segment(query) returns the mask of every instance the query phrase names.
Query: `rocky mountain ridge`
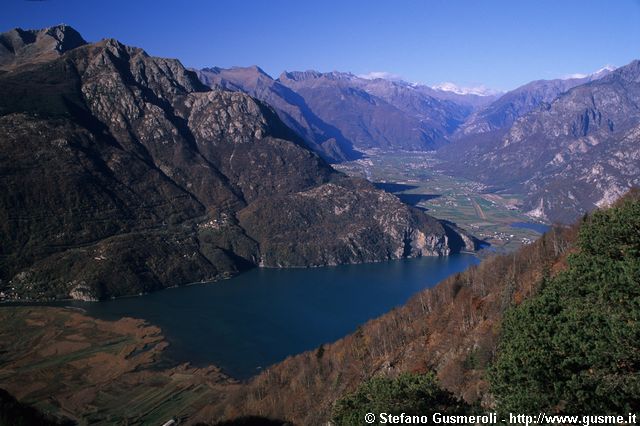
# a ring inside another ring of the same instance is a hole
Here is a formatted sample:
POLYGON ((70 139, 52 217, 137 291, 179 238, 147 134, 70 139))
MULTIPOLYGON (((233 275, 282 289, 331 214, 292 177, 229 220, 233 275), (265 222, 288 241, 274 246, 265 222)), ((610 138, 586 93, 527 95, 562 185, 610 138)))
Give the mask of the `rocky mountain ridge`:
POLYGON ((524 206, 531 216, 550 221, 568 222, 584 212, 608 205, 630 188, 640 184, 639 149, 638 145, 640 118, 640 61, 635 61, 600 78, 574 87, 560 94, 549 103, 543 103, 490 137, 475 140, 470 146, 451 146, 444 156, 452 159, 448 165, 451 172, 471 177, 499 189, 525 195, 524 206))
POLYGON ((576 78, 545 80, 539 80, 528 83, 502 95, 494 102, 484 108, 480 109, 467 119, 465 123, 457 130, 456 137, 460 138, 467 136, 496 131, 507 128, 513 124, 519 117, 523 116, 544 104, 550 103, 563 93, 574 87, 594 81, 607 75, 613 70, 609 68, 603 68, 602 70, 587 76, 576 78))
POLYGON ((4 33, 0 34, 0 67, 5 68, 19 65, 24 62, 42 61, 54 58, 72 49, 86 44, 86 42, 79 33, 69 26, 62 25, 39 30, 25 30, 17 28, 4 33))
MULTIPOLYGON (((43 299, 72 297, 88 300, 138 293, 191 282, 220 279, 252 266, 304 266, 373 261, 427 255, 445 255, 462 248, 465 241, 455 227, 443 224, 363 181, 344 176, 307 148, 304 140, 286 126, 269 106, 245 94, 207 88, 176 60, 151 57, 143 51, 109 39, 49 54, 37 49, 23 48, 20 63, 5 61, 0 69, 0 219, 0 238, 3 242, 0 258, 0 286, 12 297, 43 299)), ((68 27, 55 27, 35 34, 60 34, 73 39, 76 33, 68 27)))
POLYGON ((257 67, 235 67, 230 69, 208 68, 198 71, 199 77, 207 85, 248 93, 274 106, 283 120, 292 128, 299 132, 311 147, 331 161, 342 161, 355 158, 354 151, 375 148, 386 150, 402 149, 409 150, 432 150, 448 142, 448 138, 474 109, 491 99, 473 95, 464 96, 423 86, 379 78, 373 79, 362 78, 350 73, 336 72, 322 73, 314 70, 284 72, 275 80, 257 67), (327 147, 324 151, 313 146, 327 147))

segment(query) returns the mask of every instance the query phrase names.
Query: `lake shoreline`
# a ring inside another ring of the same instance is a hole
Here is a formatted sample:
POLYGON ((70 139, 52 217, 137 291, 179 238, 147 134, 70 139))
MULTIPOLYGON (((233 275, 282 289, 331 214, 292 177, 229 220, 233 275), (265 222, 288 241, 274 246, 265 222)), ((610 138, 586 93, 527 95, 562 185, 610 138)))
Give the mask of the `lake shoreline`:
POLYGON ((216 365, 229 375, 240 380, 245 380, 257 374, 263 369, 292 355, 298 354, 344 337, 369 320, 375 318, 404 303, 414 294, 423 289, 432 287, 449 276, 480 262, 475 253, 438 257, 427 257, 361 264, 332 266, 317 268, 255 268, 210 286, 204 283, 175 287, 140 297, 123 298, 95 303, 73 301, 71 306, 79 306, 86 310, 87 314, 100 319, 111 320, 126 316, 140 318, 160 327, 170 345, 167 349, 167 356, 176 363, 188 362, 197 367, 216 365))

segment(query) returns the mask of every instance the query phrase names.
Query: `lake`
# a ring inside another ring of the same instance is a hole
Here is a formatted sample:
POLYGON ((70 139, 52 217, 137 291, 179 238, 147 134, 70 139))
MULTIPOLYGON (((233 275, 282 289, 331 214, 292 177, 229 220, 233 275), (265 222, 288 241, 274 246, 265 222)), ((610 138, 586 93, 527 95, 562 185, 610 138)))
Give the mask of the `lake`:
POLYGON ((430 257, 366 264, 316 268, 284 269, 253 269, 231 279, 211 284, 201 284, 164 290, 141 297, 123 298, 99 303, 69 302, 64 304, 83 308, 94 317, 111 320, 127 316, 142 318, 160 327, 170 344, 166 354, 172 362, 190 362, 195 366, 216 365, 235 378, 245 379, 259 372, 262 368, 282 360, 290 355, 316 348, 321 344, 334 341, 354 331, 359 325, 404 303, 414 294, 478 262, 476 256, 460 254, 447 257, 430 257))

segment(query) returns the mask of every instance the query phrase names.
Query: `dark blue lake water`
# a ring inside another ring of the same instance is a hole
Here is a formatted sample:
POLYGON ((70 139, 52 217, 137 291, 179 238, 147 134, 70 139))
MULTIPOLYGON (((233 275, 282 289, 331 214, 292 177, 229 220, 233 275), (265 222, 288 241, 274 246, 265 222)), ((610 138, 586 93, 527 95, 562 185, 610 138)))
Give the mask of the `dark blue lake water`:
POLYGON ((549 230, 551 226, 539 223, 523 222, 515 222, 510 224, 510 226, 516 228, 530 229, 541 234, 543 234, 549 230))
POLYGON ((73 302, 74 306, 84 308, 90 315, 103 319, 116 319, 126 316, 141 318, 161 327, 170 344, 167 354, 172 361, 179 362, 189 361, 198 366, 213 364, 219 366, 232 376, 242 379, 252 376, 265 367, 289 356, 341 338, 368 320, 378 316, 405 302, 418 291, 432 286, 450 275, 461 271, 478 262, 476 257, 469 255, 456 255, 442 258, 433 257, 368 264, 298 269, 255 269, 223 282, 169 289, 143 296, 96 303, 73 302))

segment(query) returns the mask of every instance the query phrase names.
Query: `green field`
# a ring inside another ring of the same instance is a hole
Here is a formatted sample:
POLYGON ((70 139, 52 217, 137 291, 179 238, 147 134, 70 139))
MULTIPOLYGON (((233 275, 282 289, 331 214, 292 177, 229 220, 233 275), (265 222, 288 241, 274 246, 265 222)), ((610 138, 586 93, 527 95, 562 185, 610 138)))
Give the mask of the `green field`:
POLYGON ((534 222, 518 208, 521 197, 516 194, 497 194, 489 192, 485 186, 477 182, 449 176, 439 170, 439 163, 432 153, 414 152, 387 153, 375 151, 369 151, 366 158, 333 166, 349 175, 364 177, 373 182, 392 183, 407 185, 394 192, 398 196, 417 195, 425 195, 424 199, 414 205, 425 209, 434 217, 451 221, 466 229, 477 237, 486 241, 497 251, 511 251, 538 238, 540 234, 532 230, 512 227, 513 222, 534 222))

